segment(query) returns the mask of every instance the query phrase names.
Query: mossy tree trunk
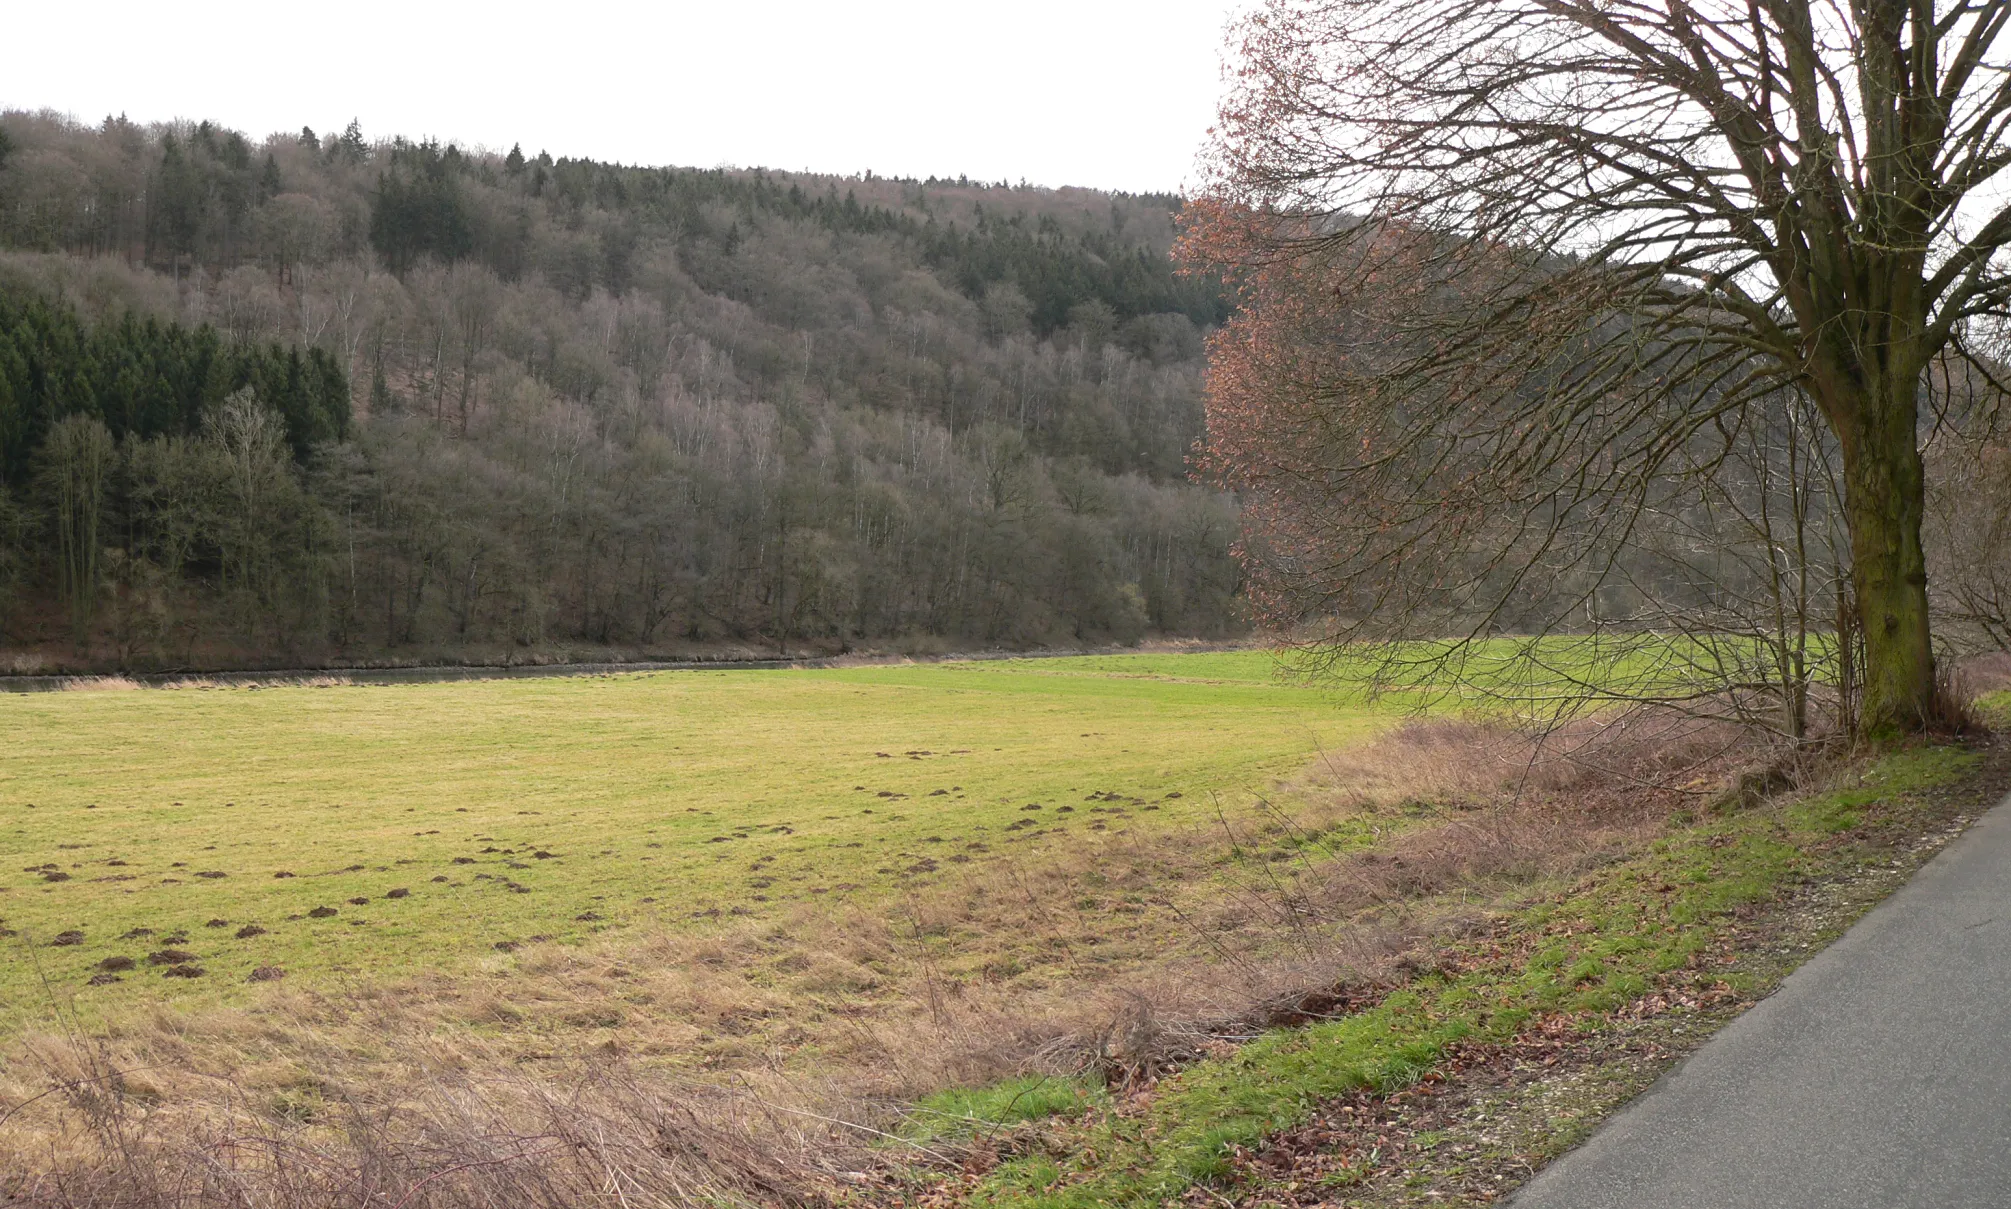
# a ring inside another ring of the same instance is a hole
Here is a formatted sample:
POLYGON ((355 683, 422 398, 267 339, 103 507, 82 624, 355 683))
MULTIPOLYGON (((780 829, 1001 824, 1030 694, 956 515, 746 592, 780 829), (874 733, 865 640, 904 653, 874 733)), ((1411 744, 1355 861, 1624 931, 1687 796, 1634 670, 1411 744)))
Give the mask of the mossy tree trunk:
POLYGON ((1860 730, 1870 737, 1885 737, 1920 729, 1933 715, 1936 678, 1932 651, 1922 531, 1924 484, 1922 459, 1914 438, 1913 407, 1906 407, 1904 416, 1880 416, 1859 429, 1857 454, 1846 459, 1845 503, 1851 538, 1853 587, 1865 645, 1860 730))
POLYGON ((1843 502, 1850 540, 1855 613, 1864 645, 1858 732, 1868 738, 1887 739, 1922 729, 1934 717, 1936 685, 1922 531, 1925 508, 1925 475, 1918 434, 1921 375, 1926 359, 1919 317, 1892 313, 1913 308, 1892 305, 1882 314, 1840 314, 1811 356, 1811 385, 1840 443, 1843 465, 1843 502))

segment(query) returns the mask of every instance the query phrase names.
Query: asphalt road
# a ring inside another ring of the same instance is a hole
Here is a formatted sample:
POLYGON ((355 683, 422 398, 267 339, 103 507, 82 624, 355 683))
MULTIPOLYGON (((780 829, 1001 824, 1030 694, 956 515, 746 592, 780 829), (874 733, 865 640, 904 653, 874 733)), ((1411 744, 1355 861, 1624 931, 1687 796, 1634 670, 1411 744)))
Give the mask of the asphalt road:
POLYGON ((1546 1169, 1509 1203, 1516 1209, 1956 1209, 2011 1206, 2011 802, 2007 800, 1926 865, 1910 882, 1570 1153, 1546 1169))

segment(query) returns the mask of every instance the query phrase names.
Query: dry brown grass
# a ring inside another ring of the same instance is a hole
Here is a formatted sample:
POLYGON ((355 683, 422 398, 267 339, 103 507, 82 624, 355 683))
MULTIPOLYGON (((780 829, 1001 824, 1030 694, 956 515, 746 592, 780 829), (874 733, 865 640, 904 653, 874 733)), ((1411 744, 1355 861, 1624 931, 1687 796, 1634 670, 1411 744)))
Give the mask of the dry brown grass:
POLYGON ((801 1205, 835 1153, 813 1118, 766 1109, 756 1098, 727 1089, 644 1078, 618 1064, 584 1061, 566 1069, 531 1073, 501 1069, 472 1074, 431 1071, 400 1086, 395 1097, 353 1095, 319 1075, 295 1068, 277 1085, 290 1095, 278 1112, 260 1101, 255 1082, 219 1076, 216 1098, 195 1112, 175 1112, 142 1082, 84 1043, 47 1055, 47 1070, 78 1133, 56 1159, 8 1190, 14 1199, 32 1204, 91 1206, 510 1206, 801 1205))
POLYGON ((330 673, 286 676, 220 679, 204 676, 180 677, 160 683, 158 687, 168 690, 255 689, 290 687, 320 688, 350 686, 354 684, 352 677, 345 674, 330 673))
POLYGON ((1123 831, 1134 802, 1098 805, 1115 841, 1098 851, 1031 844, 949 869, 936 884, 878 908, 798 909, 778 919, 723 919, 698 928, 618 931, 584 947, 536 946, 498 956, 478 974, 306 990, 277 986, 243 1009, 151 1013, 89 1028, 73 1021, 22 1042, 0 1070, 0 1170, 19 1174, 11 1195, 37 1205, 483 1206, 785 1204, 813 1201, 898 1123, 901 1107, 937 1089, 1029 1071, 1092 1072, 1128 1084, 1269 1025, 1342 1010, 1392 987, 1429 958, 1433 939, 1479 926, 1505 898, 1612 858, 1764 756, 1753 737, 1726 726, 1644 714, 1578 723, 1543 737, 1463 722, 1413 722, 1372 745, 1318 760, 1264 817, 1148 840, 1123 831))
POLYGON ((68 678, 61 683, 61 691, 79 692, 134 691, 143 688, 142 684, 127 677, 112 675, 106 676, 91 676, 68 678))
MULTIPOLYGON (((309 674, 304 675, 222 679, 202 676, 181 677, 159 683, 156 687, 166 690, 259 689, 285 687, 304 687, 321 688, 353 685, 351 676, 340 674, 309 674)), ((113 692, 136 691, 151 687, 144 682, 120 675, 94 675, 64 678, 58 686, 60 692, 113 692)))

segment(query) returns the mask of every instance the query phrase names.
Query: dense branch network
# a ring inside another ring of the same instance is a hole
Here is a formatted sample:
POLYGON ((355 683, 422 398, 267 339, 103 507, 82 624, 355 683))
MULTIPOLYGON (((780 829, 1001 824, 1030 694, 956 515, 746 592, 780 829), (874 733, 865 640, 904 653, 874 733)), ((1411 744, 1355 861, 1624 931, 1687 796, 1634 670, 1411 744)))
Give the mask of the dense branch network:
POLYGON ((1916 418, 1924 373, 1941 358, 1963 354, 2007 309, 2011 200, 1998 181, 2011 159, 2011 59, 2001 41, 2011 4, 1640 0, 1275 0, 1244 26, 1238 82, 1212 144, 1210 205, 1189 233, 1189 255, 1238 275, 1247 310, 1219 341, 1211 395, 1209 468, 1251 495, 1273 602, 1384 638, 1551 628, 1638 573, 1641 551, 1726 468, 1756 414, 1770 426, 1808 402, 1824 421, 1802 430, 1800 472, 1829 461, 1849 536, 1846 564, 1875 658, 1870 703, 1882 723, 1917 723, 1933 687, 1919 542, 1922 490, 1916 418))

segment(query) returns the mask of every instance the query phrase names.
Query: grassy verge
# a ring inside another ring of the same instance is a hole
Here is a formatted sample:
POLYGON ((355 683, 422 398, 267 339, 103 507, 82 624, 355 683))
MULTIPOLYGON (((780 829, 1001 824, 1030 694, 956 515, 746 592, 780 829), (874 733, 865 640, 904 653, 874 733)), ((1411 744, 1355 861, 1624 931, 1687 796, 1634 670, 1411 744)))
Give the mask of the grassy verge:
POLYGON ((1814 888, 1905 865, 1933 848, 1917 841, 1946 834, 1952 787, 1976 783, 1985 756, 1967 747, 1937 746, 1903 751, 1854 770, 1829 789, 1733 814, 1673 821, 1658 838, 1569 884, 1536 886, 1496 904, 1473 936, 1434 944, 1422 971, 1366 1009, 1301 1027, 1270 1030, 1221 1057, 1198 1062, 1143 1093, 1108 1104, 1056 1099, 1058 1114, 1044 1128, 1017 1132, 993 1167, 985 1154, 953 1178, 930 1177, 873 1194, 884 1201, 945 1201, 1021 1209, 1162 1204, 1188 1199, 1258 1204, 1405 1203, 1411 1195, 1485 1203, 1579 1136, 1601 1112, 1652 1077, 1658 1062, 1566 1061, 1582 1078, 1574 1098, 1530 1096, 1519 1127, 1504 1124, 1499 1096, 1495 1123, 1475 1129, 1456 1112, 1405 1127, 1402 1105, 1531 1050, 1578 1054, 1655 1018, 1664 1031, 1648 1039, 1645 1052, 1668 1059, 1687 1018, 1692 1040, 1760 993, 1876 897, 1861 895, 1784 950, 1759 922, 1808 900, 1814 888), (1448 1169, 1485 1178, 1440 1180, 1448 1169))

